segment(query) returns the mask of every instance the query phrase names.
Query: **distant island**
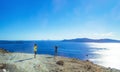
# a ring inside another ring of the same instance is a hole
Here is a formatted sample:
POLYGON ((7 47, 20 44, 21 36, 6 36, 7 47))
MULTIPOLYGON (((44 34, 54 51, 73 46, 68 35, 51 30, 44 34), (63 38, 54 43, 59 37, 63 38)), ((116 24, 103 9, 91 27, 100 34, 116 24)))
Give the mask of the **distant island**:
POLYGON ((24 41, 26 40, 22 41, 23 40, 19 41, 19 40, 14 41, 10 40, 12 41, 8 40, 0 40, 0 44, 21 44, 28 43, 32 43, 34 41, 24 41))
POLYGON ((95 39, 83 38, 77 38, 75 39, 66 39, 61 41, 66 42, 89 42, 102 43, 120 43, 120 40, 108 39, 95 39))

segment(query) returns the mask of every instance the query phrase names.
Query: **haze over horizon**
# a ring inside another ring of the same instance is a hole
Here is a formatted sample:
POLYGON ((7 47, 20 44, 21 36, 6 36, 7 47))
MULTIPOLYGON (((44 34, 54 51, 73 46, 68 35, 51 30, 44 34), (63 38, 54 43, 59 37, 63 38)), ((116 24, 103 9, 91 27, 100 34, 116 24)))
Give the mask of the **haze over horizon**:
POLYGON ((120 4, 120 0, 34 0, 36 1, 30 0, 0 0, 0 40, 60 40, 65 39, 84 38, 101 39, 105 38, 116 39, 120 39, 120 32, 119 34, 120 28, 120 4))

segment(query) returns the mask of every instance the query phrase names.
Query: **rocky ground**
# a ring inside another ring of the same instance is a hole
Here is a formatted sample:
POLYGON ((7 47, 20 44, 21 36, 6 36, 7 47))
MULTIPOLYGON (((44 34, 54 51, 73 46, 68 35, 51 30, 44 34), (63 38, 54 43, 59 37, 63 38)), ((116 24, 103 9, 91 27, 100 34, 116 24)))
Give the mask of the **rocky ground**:
POLYGON ((75 59, 68 58, 62 57, 56 57, 49 55, 37 55, 36 59, 35 57, 34 59, 33 54, 19 53, 9 53, 8 51, 1 49, 0 50, 0 72, 120 72, 120 70, 109 68, 105 68, 105 67, 94 64, 92 62, 88 61, 83 61, 75 59))

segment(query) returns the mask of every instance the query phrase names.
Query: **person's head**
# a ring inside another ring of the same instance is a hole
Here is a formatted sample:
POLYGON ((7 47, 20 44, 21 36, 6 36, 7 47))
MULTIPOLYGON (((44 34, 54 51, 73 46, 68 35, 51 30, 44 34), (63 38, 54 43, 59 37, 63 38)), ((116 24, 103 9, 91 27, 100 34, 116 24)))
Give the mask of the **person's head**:
POLYGON ((58 48, 56 45, 55 48, 58 48))
POLYGON ((37 46, 37 44, 34 44, 34 46, 37 46))

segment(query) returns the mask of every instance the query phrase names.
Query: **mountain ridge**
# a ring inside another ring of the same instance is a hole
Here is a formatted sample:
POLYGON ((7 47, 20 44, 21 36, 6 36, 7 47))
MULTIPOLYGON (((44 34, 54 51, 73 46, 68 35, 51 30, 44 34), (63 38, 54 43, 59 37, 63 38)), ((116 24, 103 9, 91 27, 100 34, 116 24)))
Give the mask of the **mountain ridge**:
POLYGON ((110 39, 107 38, 103 39, 96 39, 84 38, 77 38, 73 39, 65 39, 61 41, 66 42, 90 42, 103 43, 114 43, 112 42, 116 43, 120 43, 120 40, 110 39))

